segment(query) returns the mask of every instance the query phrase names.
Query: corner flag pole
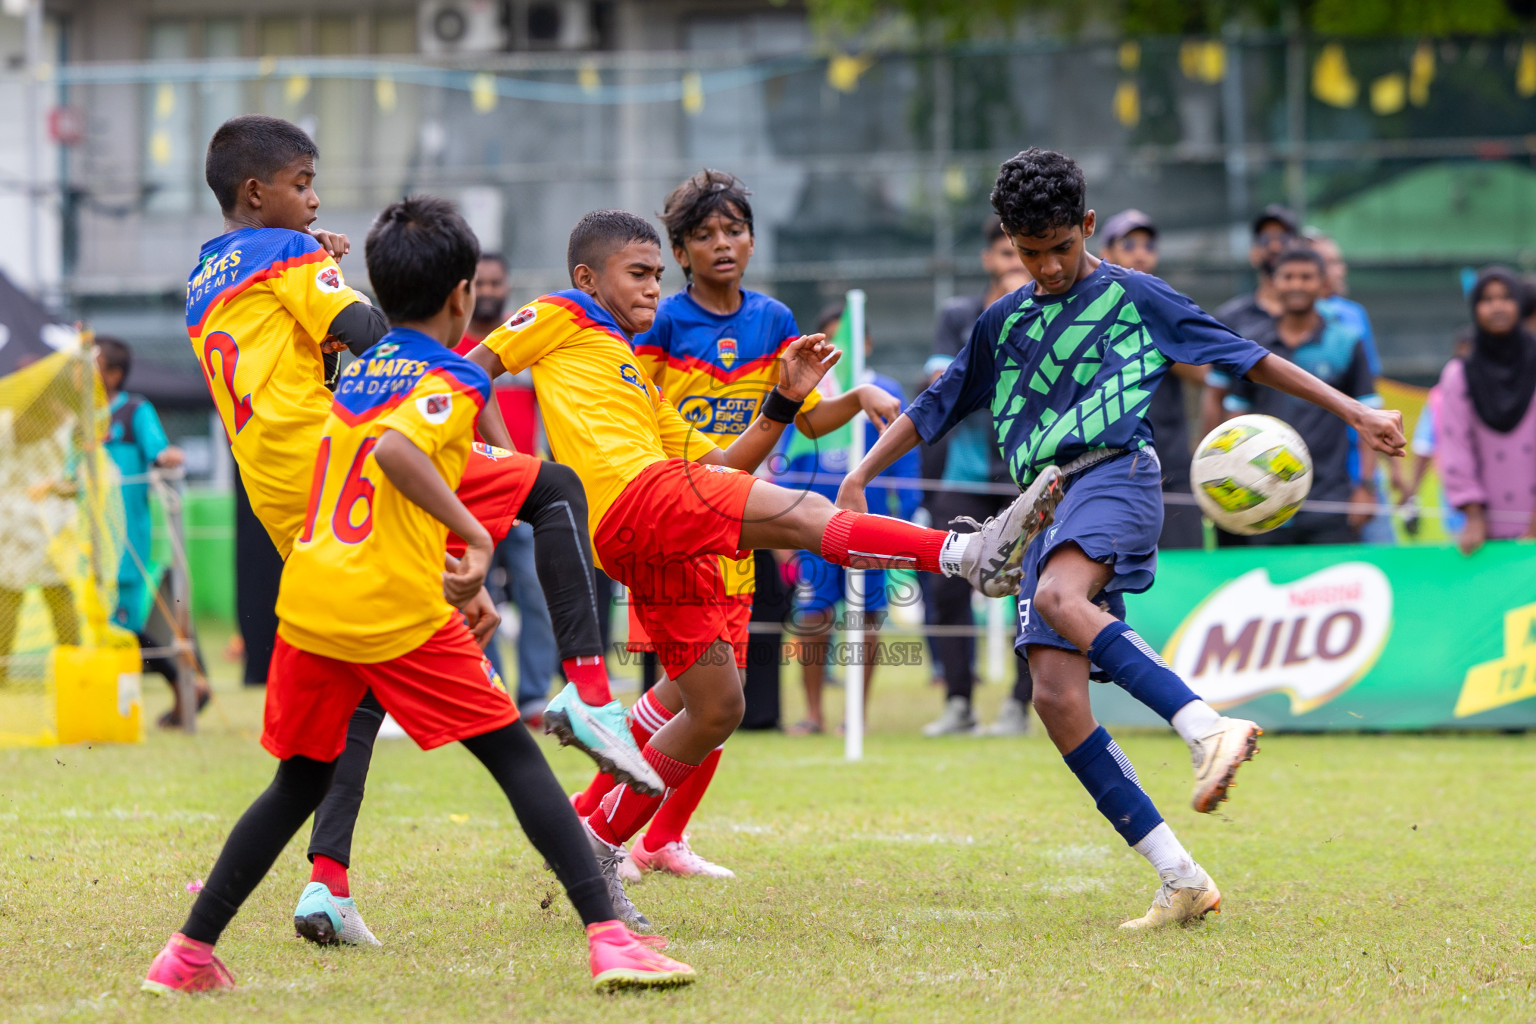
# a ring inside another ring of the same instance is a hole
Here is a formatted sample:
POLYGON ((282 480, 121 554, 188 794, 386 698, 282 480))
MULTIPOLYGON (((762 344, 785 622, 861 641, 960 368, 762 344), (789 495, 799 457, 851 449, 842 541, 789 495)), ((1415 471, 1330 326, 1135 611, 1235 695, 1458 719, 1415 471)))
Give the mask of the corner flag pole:
MULTIPOLYGON (((845 676, 845 759, 858 762, 863 757, 864 707, 864 681, 868 667, 862 664, 864 646, 865 572, 859 569, 847 568, 845 648, 849 654, 845 676)), ((845 314, 849 319, 852 352, 847 354, 851 359, 851 382, 855 388, 861 383, 865 368, 866 296, 862 289, 852 289, 846 295, 845 314)), ((848 470, 852 470, 863 459, 865 433, 862 412, 853 420, 848 449, 848 470)))

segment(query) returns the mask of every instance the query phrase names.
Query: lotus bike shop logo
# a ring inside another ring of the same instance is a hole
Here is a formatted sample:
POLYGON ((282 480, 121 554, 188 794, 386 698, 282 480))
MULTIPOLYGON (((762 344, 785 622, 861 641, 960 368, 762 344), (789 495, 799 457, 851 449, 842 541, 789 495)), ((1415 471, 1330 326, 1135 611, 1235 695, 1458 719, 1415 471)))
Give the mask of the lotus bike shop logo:
POLYGON ((646 386, 637 368, 631 364, 622 364, 619 368, 619 374, 621 379, 645 392, 646 386))
POLYGON ((1392 631, 1393 593, 1389 579, 1377 566, 1363 562, 1346 562, 1285 584, 1272 584, 1266 569, 1255 569, 1218 587, 1186 617, 1169 642, 1166 658, 1171 667, 1213 706, 1226 708, 1276 691, 1289 694, 1292 715, 1302 715, 1331 701, 1365 676, 1377 661, 1392 631))

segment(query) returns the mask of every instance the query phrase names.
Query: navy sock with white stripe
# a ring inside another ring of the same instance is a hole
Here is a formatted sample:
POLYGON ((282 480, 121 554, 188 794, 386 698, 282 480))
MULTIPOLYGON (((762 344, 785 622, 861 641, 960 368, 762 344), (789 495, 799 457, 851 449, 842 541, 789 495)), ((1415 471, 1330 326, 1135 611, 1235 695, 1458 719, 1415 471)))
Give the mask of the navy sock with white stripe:
POLYGON ((1121 749, 1101 725, 1085 740, 1063 758, 1094 799, 1099 810, 1129 845, 1135 846, 1163 821, 1149 797, 1140 786, 1134 768, 1121 749))
POLYGON ((1177 712, 1186 705, 1200 699, 1185 683, 1129 625, 1117 620, 1104 627, 1095 638, 1088 651, 1091 661, 1110 676, 1113 681, 1133 697, 1170 723, 1177 712))

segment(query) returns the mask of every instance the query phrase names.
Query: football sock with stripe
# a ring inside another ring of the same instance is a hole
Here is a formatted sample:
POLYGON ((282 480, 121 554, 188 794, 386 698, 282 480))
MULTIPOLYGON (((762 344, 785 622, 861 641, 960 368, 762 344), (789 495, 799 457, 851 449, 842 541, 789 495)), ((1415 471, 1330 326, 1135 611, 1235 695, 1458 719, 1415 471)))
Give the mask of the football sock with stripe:
POLYGON ((820 546, 820 555, 833 564, 858 568, 907 568, 936 573, 941 572, 940 553, 951 533, 917 526, 908 522, 890 517, 839 510, 825 527, 820 546))
POLYGON ((1204 735, 1219 716, 1194 693, 1187 685, 1127 623, 1115 621, 1104 627, 1095 638, 1087 652, 1091 661, 1110 676, 1113 681, 1133 697, 1176 727, 1187 742, 1204 735), (1183 709, 1196 704, 1189 714, 1182 714, 1183 709))
POLYGON ((697 809, 715 774, 724 747, 718 747, 709 753, 698 767, 685 781, 669 794, 655 815, 642 841, 646 850, 655 851, 669 843, 680 841, 691 818, 697 809))
POLYGON ((1148 836, 1163 820, 1150 799, 1141 787, 1133 767, 1120 748, 1103 727, 1099 726, 1089 737, 1065 756, 1064 760, 1093 798, 1098 809, 1128 844, 1134 846, 1148 836))
MULTIPOLYGON (((628 841, 650 820, 664 800, 665 796, 643 796, 627 786, 617 786, 603 798, 599 808, 586 818, 594 833, 610 844, 617 845, 628 841)), ((648 744, 642 750, 643 757, 657 772, 665 784, 669 793, 684 783, 699 767, 675 760, 648 744)))
MULTIPOLYGON (((652 735, 674 716, 655 696, 653 690, 647 692, 627 711, 626 720, 637 746, 644 750, 652 735)), ((595 812, 603 798, 619 784, 611 774, 599 773, 573 803, 579 816, 586 817, 595 812)))

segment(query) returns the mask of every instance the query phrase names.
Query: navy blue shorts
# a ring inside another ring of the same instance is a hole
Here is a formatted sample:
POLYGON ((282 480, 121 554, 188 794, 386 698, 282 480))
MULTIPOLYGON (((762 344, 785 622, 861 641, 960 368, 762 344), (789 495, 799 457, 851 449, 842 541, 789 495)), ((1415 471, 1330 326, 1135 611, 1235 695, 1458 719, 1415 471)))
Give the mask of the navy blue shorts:
POLYGON ((1022 656, 1029 645, 1044 645, 1074 652, 1077 648, 1049 626, 1032 607, 1040 575, 1052 555, 1064 545, 1075 544, 1091 559, 1111 566, 1114 572, 1097 599, 1100 606, 1120 620, 1126 617, 1124 593, 1141 593, 1153 585, 1156 567, 1156 548, 1163 521, 1161 470, 1156 454, 1150 448, 1110 458, 1068 478, 1063 499, 1055 511, 1054 522, 1025 552, 1018 607, 1020 631, 1015 646, 1022 656))

